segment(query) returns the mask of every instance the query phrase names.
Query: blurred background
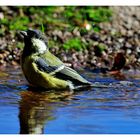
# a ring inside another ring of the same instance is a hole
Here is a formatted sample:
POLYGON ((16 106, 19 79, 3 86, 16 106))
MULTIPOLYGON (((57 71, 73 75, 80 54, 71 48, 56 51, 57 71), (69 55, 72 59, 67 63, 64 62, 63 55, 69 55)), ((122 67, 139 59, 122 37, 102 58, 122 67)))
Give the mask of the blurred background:
POLYGON ((119 64, 123 63, 121 58, 125 58, 126 62, 125 65, 123 64, 124 69, 140 69, 140 7, 122 7, 124 6, 118 7, 119 6, 111 7, 84 6, 45 6, 40 7, 36 6, 17 6, 13 7, 2 6, 0 9, 0 66, 15 65, 19 65, 20 61, 20 55, 24 45, 22 39, 19 37, 18 32, 20 30, 27 30, 28 28, 39 29, 47 35, 48 40, 48 44, 51 51, 68 65, 72 67, 77 67, 79 66, 93 68, 111 68, 113 64, 113 60, 118 53, 121 53, 122 57, 118 58, 119 64))

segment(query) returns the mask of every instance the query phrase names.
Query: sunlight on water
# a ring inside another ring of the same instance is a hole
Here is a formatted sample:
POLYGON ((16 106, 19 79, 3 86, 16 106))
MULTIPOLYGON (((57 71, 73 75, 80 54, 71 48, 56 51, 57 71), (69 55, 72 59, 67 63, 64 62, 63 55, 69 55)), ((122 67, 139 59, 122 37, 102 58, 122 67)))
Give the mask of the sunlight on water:
POLYGON ((1 109, 0 118, 0 134, 16 134, 23 133, 27 134, 31 133, 56 134, 119 134, 123 133, 127 134, 131 133, 140 133, 140 92, 140 73, 129 72, 125 72, 121 75, 108 75, 98 74, 90 72, 80 71, 83 76, 93 82, 99 82, 103 84, 112 84, 115 88, 100 88, 90 89, 86 91, 82 91, 73 93, 68 91, 55 92, 55 91, 42 92, 35 89, 30 89, 22 73, 20 68, 8 68, 0 71, 0 111, 1 109))

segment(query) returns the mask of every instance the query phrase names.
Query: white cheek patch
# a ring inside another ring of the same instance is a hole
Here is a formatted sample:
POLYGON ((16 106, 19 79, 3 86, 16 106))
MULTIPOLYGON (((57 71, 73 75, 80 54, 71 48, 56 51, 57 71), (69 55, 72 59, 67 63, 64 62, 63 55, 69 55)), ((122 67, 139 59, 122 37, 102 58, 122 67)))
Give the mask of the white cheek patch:
POLYGON ((47 50, 47 46, 46 45, 42 40, 36 39, 32 39, 33 46, 37 47, 38 51, 40 52, 38 53, 42 53, 47 50))

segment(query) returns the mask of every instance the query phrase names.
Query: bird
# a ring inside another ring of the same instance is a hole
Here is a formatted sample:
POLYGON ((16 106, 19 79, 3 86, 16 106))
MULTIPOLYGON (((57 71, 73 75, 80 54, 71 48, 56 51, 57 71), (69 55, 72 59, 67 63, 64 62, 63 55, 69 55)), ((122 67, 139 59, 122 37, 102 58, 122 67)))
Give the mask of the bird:
POLYGON ((52 54, 49 50, 47 38, 44 33, 43 33, 39 30, 31 29, 29 29, 25 31, 20 31, 20 35, 23 37, 24 43, 24 48, 21 55, 21 67, 24 75, 27 80, 31 86, 36 87, 42 88, 46 90, 63 90, 67 89, 72 90, 88 87, 92 87, 93 85, 96 87, 94 84, 82 77, 78 72, 71 68, 65 65, 59 58, 52 54))

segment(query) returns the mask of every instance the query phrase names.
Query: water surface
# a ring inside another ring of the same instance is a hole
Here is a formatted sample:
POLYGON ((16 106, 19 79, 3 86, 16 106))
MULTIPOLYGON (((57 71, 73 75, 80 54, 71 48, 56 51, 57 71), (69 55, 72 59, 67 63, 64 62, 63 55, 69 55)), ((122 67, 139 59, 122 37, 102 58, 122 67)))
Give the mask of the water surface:
POLYGON ((109 84, 111 83, 117 87, 115 88, 100 88, 90 89, 85 91, 75 92, 74 93, 66 91, 57 92, 53 91, 45 92, 38 91, 35 89, 30 89, 27 82, 22 74, 21 69, 19 68, 8 67, 0 70, 0 134, 27 134, 31 133, 54 134, 140 134, 140 72, 124 72, 123 74, 115 76, 99 74, 85 71, 80 71, 81 74, 87 79, 93 82, 99 82, 103 84, 109 84), (130 84, 124 81, 130 81, 130 84), (117 84, 121 81, 122 84, 117 84))

